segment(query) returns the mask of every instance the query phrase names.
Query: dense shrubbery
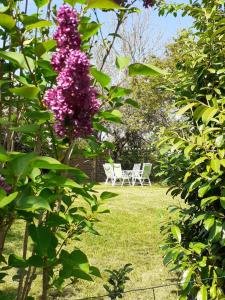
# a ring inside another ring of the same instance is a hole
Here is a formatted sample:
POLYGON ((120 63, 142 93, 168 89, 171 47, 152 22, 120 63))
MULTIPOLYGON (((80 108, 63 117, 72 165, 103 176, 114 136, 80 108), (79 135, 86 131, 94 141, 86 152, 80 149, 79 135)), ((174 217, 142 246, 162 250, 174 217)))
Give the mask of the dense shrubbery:
MULTIPOLYGON (((0 55, 0 156, 1 167, 0 194, 0 277, 1 284, 12 268, 13 280, 18 281, 16 300, 32 299, 29 295, 35 279, 38 275, 42 281, 41 300, 47 299, 50 288, 61 291, 65 285, 74 284, 78 279, 93 280, 93 276, 101 276, 97 268, 89 264, 87 256, 76 247, 76 241, 84 231, 97 235, 94 226, 99 214, 109 212, 100 206, 115 194, 104 192, 98 196, 83 172, 69 165, 77 141, 73 138, 85 137, 86 155, 95 156, 104 152, 113 144, 99 141, 97 131, 107 132, 107 128, 102 125, 108 122, 121 123, 121 115, 117 108, 125 104, 136 105, 135 100, 125 101, 126 89, 111 85, 111 78, 90 64, 89 60, 92 56, 92 45, 98 37, 101 24, 92 20, 89 16, 90 9, 98 8, 114 12, 118 20, 118 26, 135 10, 128 2, 123 9, 113 1, 81 1, 71 0, 65 1, 73 7, 77 2, 82 6, 81 15, 67 5, 61 8, 58 13, 50 0, 34 0, 37 13, 29 14, 27 1, 1 1, 0 12, 0 36, 2 40, 0 55), (9 230, 19 220, 24 224, 23 247, 8 255, 5 250, 5 244, 9 230), (70 253, 67 247, 68 243, 74 243, 70 253), (58 25, 56 33, 52 38, 52 33, 58 25)), ((143 69, 151 74, 151 68, 134 64, 129 66, 130 75, 142 74, 143 69)), ((108 38, 108 47, 102 60, 102 68, 117 37, 113 33, 108 38)), ((118 69, 128 67, 123 58, 119 58, 118 69)))
MULTIPOLYGON (((225 299, 224 285, 225 281, 225 258, 224 254, 225 240, 224 232, 225 228, 225 191, 224 187, 225 159, 224 126, 225 119, 224 110, 225 87, 224 50, 224 33, 225 29, 224 12, 224 1, 216 0, 194 1, 191 5, 170 6, 169 10, 173 12, 181 8, 183 15, 189 15, 193 18, 194 24, 193 31, 183 33, 180 39, 183 44, 180 54, 180 58, 177 64, 177 71, 171 75, 169 86, 174 94, 176 106, 180 108, 178 113, 187 125, 169 132, 160 145, 161 150, 166 149, 163 156, 166 160, 162 159, 162 170, 167 182, 171 184, 172 195, 180 195, 186 204, 182 207, 172 208, 179 212, 179 218, 174 218, 164 230, 166 237, 166 244, 162 247, 166 252, 164 264, 170 263, 173 270, 180 271, 181 275, 181 299, 225 299)), ((161 14, 169 8, 161 7, 161 14)))

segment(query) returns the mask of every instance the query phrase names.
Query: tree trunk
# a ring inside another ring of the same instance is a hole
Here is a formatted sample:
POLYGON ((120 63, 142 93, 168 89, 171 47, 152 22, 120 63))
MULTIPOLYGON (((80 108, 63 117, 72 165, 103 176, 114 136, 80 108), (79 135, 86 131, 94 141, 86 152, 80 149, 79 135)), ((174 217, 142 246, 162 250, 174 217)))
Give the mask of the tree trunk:
POLYGON ((47 300, 48 294, 48 288, 49 278, 48 269, 47 267, 43 269, 42 287, 42 293, 41 300, 47 300))

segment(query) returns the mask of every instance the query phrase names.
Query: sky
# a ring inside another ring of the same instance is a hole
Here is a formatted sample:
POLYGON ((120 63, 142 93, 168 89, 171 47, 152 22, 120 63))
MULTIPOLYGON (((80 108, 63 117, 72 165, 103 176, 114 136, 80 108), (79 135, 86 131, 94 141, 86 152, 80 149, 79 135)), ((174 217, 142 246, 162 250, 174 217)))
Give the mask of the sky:
MULTIPOLYGON (((159 35, 161 36, 161 40, 162 50, 160 54, 162 54, 165 48, 166 44, 172 41, 173 37, 175 37, 177 33, 181 29, 190 27, 192 23, 191 18, 186 16, 184 17, 179 16, 175 17, 171 15, 159 17, 157 11, 151 8, 150 7, 151 28, 149 28, 149 40, 154 43, 159 35)), ((100 20, 103 25, 103 32, 105 27, 106 28, 111 26, 109 15, 109 13, 103 13, 99 12, 100 16, 100 20)), ((34 0, 29 0, 29 13, 35 12, 35 7, 34 0)), ((175 0, 172 2, 179 3, 189 3, 189 0, 175 0)), ((53 3, 59 6, 62 4, 63 0, 53 0, 53 3)), ((140 5, 138 4, 139 9, 140 8, 143 10, 140 0, 140 5)))

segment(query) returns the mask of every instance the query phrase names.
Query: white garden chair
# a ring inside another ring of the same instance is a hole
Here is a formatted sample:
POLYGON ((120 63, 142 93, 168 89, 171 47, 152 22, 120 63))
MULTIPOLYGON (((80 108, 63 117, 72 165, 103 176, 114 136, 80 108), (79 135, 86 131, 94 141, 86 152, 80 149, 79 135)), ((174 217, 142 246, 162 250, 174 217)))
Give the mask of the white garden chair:
POLYGON ((141 164, 142 163, 137 163, 135 164, 134 165, 132 171, 132 183, 133 185, 133 181, 136 175, 138 176, 140 174, 141 164))
POLYGON ((152 164, 150 163, 144 163, 141 171, 138 172, 138 171, 134 173, 133 179, 132 182, 133 186, 135 185, 136 181, 139 181, 141 185, 142 187, 147 179, 149 185, 151 185, 150 177, 149 179, 152 169, 152 164))
POLYGON ((116 163, 114 164, 113 165, 114 174, 115 178, 114 176, 114 181, 113 185, 115 185, 118 180, 121 182, 121 187, 124 183, 126 179, 127 180, 130 186, 131 182, 130 184, 130 179, 129 174, 128 174, 122 170, 121 164, 117 163, 116 163))
POLYGON ((105 170, 106 179, 105 184, 107 184, 110 179, 112 184, 114 183, 114 178, 115 178, 113 169, 113 165, 109 163, 105 163, 104 165, 103 163, 104 172, 105 170))

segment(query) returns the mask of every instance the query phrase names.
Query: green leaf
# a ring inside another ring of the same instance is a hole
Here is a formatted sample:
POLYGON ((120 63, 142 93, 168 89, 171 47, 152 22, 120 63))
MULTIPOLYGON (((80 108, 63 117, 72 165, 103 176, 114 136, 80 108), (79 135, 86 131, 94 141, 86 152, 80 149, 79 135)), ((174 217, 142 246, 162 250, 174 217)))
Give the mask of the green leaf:
POLYGON ((207 107, 202 105, 199 105, 194 111, 193 117, 195 121, 197 121, 201 118, 203 114, 207 109, 207 107))
POLYGON ((0 146, 0 160, 1 162, 5 162, 9 160, 10 158, 5 149, 3 148, 5 147, 0 146))
POLYGON ((90 274, 96 277, 102 278, 102 276, 98 268, 94 266, 90 266, 90 274))
POLYGON ((210 161, 210 165, 213 171, 217 173, 221 172, 220 171, 220 160, 218 159, 213 159, 210 161))
POLYGON ((215 242, 221 239, 222 224, 221 221, 216 220, 211 228, 209 232, 209 238, 208 236, 209 241, 213 241, 215 242))
POLYGON ((213 202, 219 199, 218 196, 212 196, 205 198, 201 200, 201 207, 203 208, 208 205, 209 205, 213 202))
POLYGON ((120 70, 124 69, 125 68, 129 65, 130 61, 130 57, 126 56, 121 57, 123 56, 119 57, 116 58, 116 63, 115 63, 117 68, 120 70))
POLYGON ((26 27, 26 31, 29 31, 34 29, 46 27, 50 27, 52 24, 52 22, 44 20, 43 21, 39 21, 35 23, 27 25, 26 27))
POLYGON ((193 269, 191 267, 187 269, 186 269, 183 274, 182 277, 181 284, 183 289, 187 289, 186 288, 188 285, 191 279, 192 273, 193 273, 193 269))
POLYGON ((50 0, 34 0, 35 3, 38 8, 40 8, 48 4, 50 0))
POLYGON ((136 64, 131 64, 129 67, 129 75, 132 76, 142 75, 145 76, 154 76, 165 75, 166 73, 166 72, 162 70, 155 66, 148 64, 134 63, 136 64))
POLYGON ((35 124, 29 124, 25 125, 22 125, 18 127, 12 127, 9 129, 16 132, 29 133, 34 133, 38 132, 39 128, 39 126, 35 124))
POLYGON ((35 227, 35 225, 30 225, 29 229, 29 233, 32 239, 35 244, 35 248, 38 255, 42 256, 46 256, 50 258, 53 257, 55 258, 56 254, 56 248, 58 244, 58 241, 52 232, 45 226, 46 227, 38 226, 40 227, 35 227))
POLYGON ((174 224, 171 228, 171 231, 174 236, 178 241, 180 244, 181 240, 181 232, 179 227, 175 225, 174 224))
POLYGON ((87 6, 88 4, 87 8, 91 8, 108 9, 124 9, 115 2, 117 1, 109 0, 103 0, 105 1, 99 0, 87 0, 87 6))
POLYGON ((202 115, 202 119, 203 123, 207 125, 210 121, 215 115, 218 111, 218 110, 212 107, 207 108, 205 111, 204 111, 202 115))
POLYGON ((27 263, 23 258, 18 256, 14 254, 10 254, 8 260, 8 265, 14 267, 19 268, 23 268, 27 267, 27 263))
POLYGON ((190 144, 192 145, 188 145, 184 150, 184 153, 185 157, 189 157, 189 153, 197 146, 193 144, 194 145, 190 144))
POLYGON ((40 92, 39 88, 38 88, 35 86, 24 86, 22 87, 10 88, 9 91, 14 94, 18 96, 19 96, 30 99, 35 99, 39 92, 40 92))
POLYGON ((33 71, 35 66, 32 58, 26 56, 27 60, 27 62, 26 61, 24 55, 20 53, 16 52, 10 52, 0 51, 0 57, 1 57, 14 63, 20 67, 24 69, 30 70, 29 69, 27 64, 28 61, 29 66, 31 70, 32 71, 33 71))
POLYGON ((121 123, 121 119, 122 115, 121 112, 117 110, 112 110, 114 111, 103 111, 99 113, 99 116, 103 117, 105 120, 110 121, 117 123, 121 123))
POLYGON ((85 272, 81 270, 77 269, 74 269, 72 272, 72 277, 77 278, 84 280, 93 282, 93 280, 91 276, 85 272))
POLYGON ((211 188, 211 185, 208 183, 206 183, 201 186, 200 187, 198 191, 198 195, 201 199, 211 188))
POLYGON ((30 266, 38 267, 40 268, 44 266, 44 262, 41 256, 38 255, 34 255, 32 256, 27 260, 27 264, 30 266))
POLYGON ((22 196, 17 200, 16 204, 16 208, 19 210, 31 211, 33 212, 37 210, 42 209, 49 211, 51 211, 51 209, 47 200, 39 196, 22 196))
POLYGON ((118 194, 110 192, 104 191, 106 192, 104 192, 100 195, 100 199, 103 200, 109 199, 115 197, 119 196, 118 195, 118 194))
POLYGON ((106 74, 100 71, 95 68, 91 68, 91 72, 92 76, 96 79, 97 83, 98 81, 102 87, 104 87, 108 86, 111 81, 111 78, 106 74))
POLYGON ((61 251, 60 258, 60 262, 62 263, 63 267, 62 271, 60 271, 60 276, 63 276, 64 278, 68 278, 72 276, 86 280, 91 280, 92 282, 92 279, 89 274, 90 270, 90 268, 88 260, 86 255, 81 251, 77 249, 78 250, 75 250, 70 253, 64 250, 61 251))
POLYGON ((73 8, 76 3, 77 2, 79 1, 75 0, 65 0, 65 2, 69 4, 70 4, 73 8))
POLYGON ((18 192, 15 192, 7 196, 0 199, 0 208, 2 208, 9 204, 16 199, 16 198, 18 194, 18 192))
POLYGON ((210 295, 211 299, 216 299, 217 295, 217 285, 214 283, 213 283, 210 288, 210 295))
POLYGON ((33 153, 24 154, 19 153, 16 157, 9 162, 9 164, 10 172, 14 175, 18 177, 22 176, 23 174, 24 176, 28 175, 32 168, 32 164, 31 164, 33 161, 37 156, 37 154, 33 153))
POLYGON ((126 99, 124 103, 127 104, 128 104, 136 108, 140 108, 140 106, 138 102, 132 99, 126 99))
POLYGON ((108 129, 101 124, 96 121, 94 122, 93 123, 93 128, 96 130, 108 133, 110 131, 108 129))
POLYGON ((0 13, 5 13, 9 8, 9 6, 1 6, 0 9, 0 13))
POLYGON ((126 96, 131 94, 133 92, 131 91, 133 90, 122 87, 118 86, 112 86, 110 89, 109 93, 111 96, 111 98, 117 98, 126 96))
POLYGON ((215 217, 211 215, 209 216, 207 216, 204 221, 203 223, 205 228, 207 231, 213 226, 215 219, 215 217))
POLYGON ((25 116, 30 118, 33 121, 34 120, 36 124, 40 125, 45 123, 47 121, 51 120, 52 116, 50 112, 46 111, 30 111, 32 112, 27 112, 26 111, 25 116))
POLYGON ((220 197, 220 202, 221 206, 225 209, 225 197, 220 197))
POLYGON ((1 26, 5 29, 6 29, 10 30, 14 28, 16 24, 15 20, 9 15, 0 13, 0 26, 1 26))
POLYGON ((219 137, 218 135, 215 141, 215 143, 216 147, 221 148, 224 144, 224 136, 223 135, 219 135, 219 137))
POLYGON ((204 250, 207 246, 207 245, 200 242, 191 242, 189 245, 190 249, 199 255, 201 254, 202 250, 204 250))
POLYGON ((204 285, 203 284, 197 294, 197 300, 207 300, 208 298, 207 289, 208 288, 204 285))
POLYGON ((198 104, 199 103, 190 103, 180 109, 177 113, 178 116, 185 114, 184 113, 192 108, 198 104))
POLYGON ((204 156, 202 157, 201 157, 195 160, 194 163, 196 166, 197 166, 209 158, 205 156, 204 156))
POLYGON ((81 188, 81 186, 73 180, 69 178, 65 178, 67 177, 56 175, 50 174, 43 177, 47 180, 47 184, 58 186, 66 187, 77 188, 81 188))
POLYGON ((82 41, 83 41, 87 40, 98 32, 101 27, 101 24, 94 22, 90 22, 92 23, 81 23, 79 27, 79 31, 82 35, 82 41))
POLYGON ((167 252, 163 259, 163 263, 165 266, 169 264, 173 258, 174 256, 174 255, 173 251, 168 251, 170 252, 167 252))
POLYGON ((32 166, 38 168, 42 169, 57 170, 73 170, 74 168, 67 165, 62 164, 62 163, 55 159, 51 157, 43 156, 44 157, 38 156, 40 157, 36 157, 36 158, 33 162, 32 166))
POLYGON ((44 42, 38 44, 35 49, 35 53, 40 57, 41 56, 45 53, 54 48, 55 48, 56 44, 56 41, 54 40, 48 40, 44 42))

